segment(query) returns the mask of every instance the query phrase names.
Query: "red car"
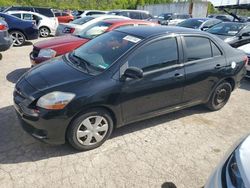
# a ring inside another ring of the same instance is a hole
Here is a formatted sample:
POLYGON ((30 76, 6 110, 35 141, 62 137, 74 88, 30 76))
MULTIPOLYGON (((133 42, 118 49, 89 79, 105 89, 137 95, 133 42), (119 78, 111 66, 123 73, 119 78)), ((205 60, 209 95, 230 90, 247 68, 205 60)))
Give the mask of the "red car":
POLYGON ((125 20, 117 19, 115 20, 107 20, 98 22, 92 25, 81 31, 82 32, 78 35, 68 35, 60 37, 56 37, 56 38, 39 42, 34 44, 34 46, 33 50, 30 54, 31 64, 34 65, 38 64, 44 61, 52 58, 58 56, 65 54, 72 51, 77 48, 86 43, 90 40, 106 32, 108 32, 121 27, 136 26, 154 26, 158 24, 156 24, 151 22, 140 20, 125 20))
POLYGON ((56 12, 55 15, 57 18, 59 23, 67 23, 74 20, 74 16, 69 13, 61 12, 56 12))

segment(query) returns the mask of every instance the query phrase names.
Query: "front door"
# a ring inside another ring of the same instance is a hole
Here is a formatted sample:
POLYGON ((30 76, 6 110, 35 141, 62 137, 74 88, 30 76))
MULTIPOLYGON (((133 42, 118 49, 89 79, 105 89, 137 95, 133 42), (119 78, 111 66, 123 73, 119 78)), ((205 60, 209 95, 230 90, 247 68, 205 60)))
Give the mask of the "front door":
POLYGON ((183 65, 179 61, 179 50, 176 37, 162 38, 158 40, 151 41, 140 48, 131 55, 123 66, 139 68, 143 70, 143 78, 139 79, 128 79, 123 83, 121 91, 121 96, 123 117, 125 122, 129 122, 147 117, 150 114, 158 113, 164 110, 168 107, 176 106, 182 102, 184 74, 183 65))

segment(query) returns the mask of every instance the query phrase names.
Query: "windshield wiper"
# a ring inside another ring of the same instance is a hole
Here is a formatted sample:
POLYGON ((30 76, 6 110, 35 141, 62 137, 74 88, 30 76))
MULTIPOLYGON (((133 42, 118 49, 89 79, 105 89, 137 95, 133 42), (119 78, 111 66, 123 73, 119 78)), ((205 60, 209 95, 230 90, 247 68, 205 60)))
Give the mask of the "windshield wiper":
POLYGON ((71 55, 76 59, 77 59, 76 63, 78 64, 75 64, 79 67, 83 67, 81 65, 83 64, 85 69, 89 75, 90 73, 90 67, 89 69, 90 63, 85 60, 82 58, 74 54, 76 53, 72 52, 71 55))

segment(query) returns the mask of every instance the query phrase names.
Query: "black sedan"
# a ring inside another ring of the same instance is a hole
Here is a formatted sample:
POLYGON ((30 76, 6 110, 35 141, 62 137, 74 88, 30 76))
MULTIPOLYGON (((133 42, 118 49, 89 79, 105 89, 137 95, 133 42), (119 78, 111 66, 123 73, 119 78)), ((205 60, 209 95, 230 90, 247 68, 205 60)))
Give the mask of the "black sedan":
POLYGON ((226 104, 230 97, 231 92, 236 88, 246 73, 245 65, 248 57, 242 52, 229 46, 218 38, 207 33, 179 27, 140 27, 119 29, 105 34, 92 40, 71 53, 50 60, 32 69, 22 76, 15 86, 14 95, 14 106, 25 130, 36 138, 48 143, 61 144, 67 140, 75 148, 81 150, 88 150, 100 146, 110 136, 114 129, 133 122, 204 103, 210 110, 219 110, 226 104))
POLYGON ((216 35, 227 43, 236 48, 245 44, 250 43, 250 23, 246 22, 247 23, 233 22, 223 22, 207 30, 207 32, 211 33, 216 35))

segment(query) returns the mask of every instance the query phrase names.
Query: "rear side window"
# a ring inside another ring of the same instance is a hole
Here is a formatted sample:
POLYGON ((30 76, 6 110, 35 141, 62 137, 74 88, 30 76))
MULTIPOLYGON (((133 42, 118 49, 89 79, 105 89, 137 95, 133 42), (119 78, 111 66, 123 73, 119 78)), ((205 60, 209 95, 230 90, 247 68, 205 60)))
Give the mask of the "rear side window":
POLYGON ((21 14, 10 14, 12 15, 21 19, 21 14))
POLYGON ((56 17, 62 16, 60 15, 62 14, 57 12, 55 13, 54 13, 56 17))
POLYGON ((203 59, 212 57, 212 52, 210 44, 210 40, 206 38, 200 37, 184 37, 185 39, 186 47, 186 51, 187 61, 191 61, 203 59))
POLYGON ((219 48, 211 41, 212 50, 213 56, 221 56, 222 54, 219 48))
POLYGON ((141 14, 142 19, 148 19, 153 17, 149 14, 143 13, 142 13, 141 14))
POLYGON ((68 16, 70 15, 66 13, 62 13, 62 16, 68 16))
POLYGON ((141 68, 144 72, 151 71, 174 65, 178 63, 178 52, 177 43, 175 38, 166 38, 168 39, 163 39, 152 43, 143 47, 134 55, 128 61, 129 66, 132 67, 130 66, 141 68))
POLYGON ((46 16, 49 17, 54 17, 54 14, 51 9, 43 8, 35 8, 35 10, 36 12, 46 16))
POLYGON ((130 18, 135 19, 141 19, 140 14, 139 12, 130 12, 130 18))

